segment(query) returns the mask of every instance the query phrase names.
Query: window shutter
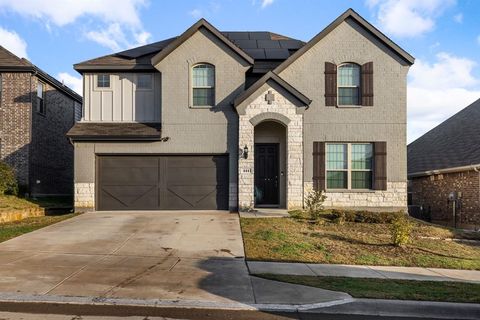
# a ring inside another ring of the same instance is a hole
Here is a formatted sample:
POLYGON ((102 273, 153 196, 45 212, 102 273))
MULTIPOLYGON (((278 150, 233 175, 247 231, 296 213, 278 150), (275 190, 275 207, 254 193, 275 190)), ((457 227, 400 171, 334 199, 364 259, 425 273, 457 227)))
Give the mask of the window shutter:
POLYGON ((314 142, 313 145, 313 186, 314 190, 319 191, 325 190, 325 142, 314 142))
POLYGON ((337 66, 334 64, 329 62, 325 62, 325 105, 328 106, 336 106, 337 104, 337 66))
POLYGON ((373 186, 375 190, 387 190, 387 155, 386 142, 375 142, 374 145, 374 186, 373 186))
POLYGON ((373 90, 373 62, 369 62, 362 65, 361 70, 361 98, 362 106, 373 106, 373 99, 374 95, 373 90))

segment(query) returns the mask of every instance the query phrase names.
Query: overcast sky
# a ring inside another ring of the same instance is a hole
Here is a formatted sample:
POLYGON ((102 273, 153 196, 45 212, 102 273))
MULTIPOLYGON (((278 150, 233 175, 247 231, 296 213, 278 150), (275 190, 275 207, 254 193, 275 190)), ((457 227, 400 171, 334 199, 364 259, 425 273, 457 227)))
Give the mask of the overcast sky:
POLYGON ((408 142, 412 141, 480 97, 480 0, 361 0, 350 1, 342 0, 209 0, 205 1, 129 0, 0 0, 0 44, 20 56, 26 58, 80 93, 82 84, 80 75, 72 69, 73 64, 99 56, 178 35, 203 16, 221 31, 238 30, 270 31, 308 41, 350 6, 416 58, 415 64, 410 70, 408 80, 408 142))

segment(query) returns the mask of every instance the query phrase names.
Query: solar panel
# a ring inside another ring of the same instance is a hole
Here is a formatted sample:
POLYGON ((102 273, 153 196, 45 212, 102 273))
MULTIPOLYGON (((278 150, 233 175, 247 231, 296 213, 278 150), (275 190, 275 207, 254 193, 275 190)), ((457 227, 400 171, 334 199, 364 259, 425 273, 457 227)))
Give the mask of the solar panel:
POLYGON ((263 49, 244 49, 245 52, 253 58, 256 59, 265 59, 265 50, 263 49))
POLYGON ((257 40, 258 49, 259 48, 263 48, 267 49, 272 48, 280 48, 280 45, 278 41, 274 40, 257 40))
POLYGON ((290 55, 288 49, 265 49, 266 60, 267 59, 287 59, 289 56, 290 55))

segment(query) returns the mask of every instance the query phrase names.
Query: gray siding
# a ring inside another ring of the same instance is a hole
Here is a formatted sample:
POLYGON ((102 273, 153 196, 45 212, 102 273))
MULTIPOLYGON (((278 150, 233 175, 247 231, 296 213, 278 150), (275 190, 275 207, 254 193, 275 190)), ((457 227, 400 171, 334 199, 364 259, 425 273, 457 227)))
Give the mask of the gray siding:
POLYGON ((304 112, 304 179, 308 182, 312 181, 313 170, 312 157, 313 141, 341 141, 354 142, 387 141, 387 179, 391 182, 406 182, 406 77, 408 70, 408 65, 401 60, 389 49, 380 43, 368 34, 352 20, 342 23, 334 30, 294 62, 279 75, 312 100, 311 107, 304 112), (326 61, 338 64, 345 62, 353 62, 361 65, 368 62, 373 61, 374 67, 374 106, 354 108, 325 107, 324 87, 324 66, 326 61))
POLYGON ((111 88, 97 88, 96 85, 97 74, 88 73, 84 75, 84 121, 147 122, 160 122, 160 116, 161 96, 160 92, 161 84, 161 77, 159 73, 152 74, 152 90, 137 89, 136 85, 137 81, 137 73, 117 73, 111 74, 111 88))

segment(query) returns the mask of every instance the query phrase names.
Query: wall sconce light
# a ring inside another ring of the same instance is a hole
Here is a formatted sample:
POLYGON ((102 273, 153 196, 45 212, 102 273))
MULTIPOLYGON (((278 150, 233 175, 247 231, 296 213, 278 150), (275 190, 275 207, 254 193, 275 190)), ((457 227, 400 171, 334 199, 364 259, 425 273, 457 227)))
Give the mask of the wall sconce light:
POLYGON ((246 144, 243 149, 243 153, 242 154, 244 159, 247 159, 248 157, 248 148, 246 144))

